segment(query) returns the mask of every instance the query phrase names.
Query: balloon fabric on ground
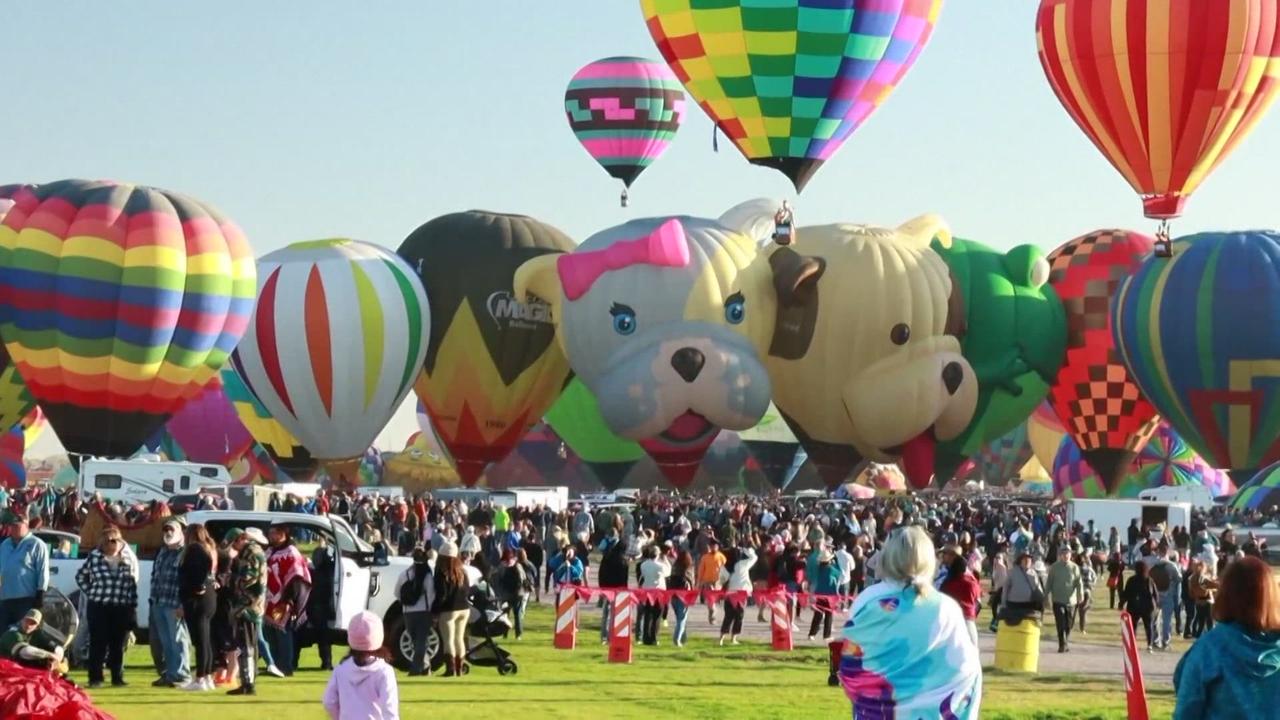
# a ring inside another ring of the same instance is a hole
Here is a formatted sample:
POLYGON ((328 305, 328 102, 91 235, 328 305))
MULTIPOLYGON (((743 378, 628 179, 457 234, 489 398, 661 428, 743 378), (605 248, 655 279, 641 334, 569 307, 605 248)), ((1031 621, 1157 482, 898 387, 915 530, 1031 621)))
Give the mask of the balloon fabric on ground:
POLYGON ((662 56, 700 106, 751 163, 781 170, 800 191, 823 163, 832 157, 860 125, 886 100, 913 65, 932 34, 943 0, 785 0, 763 3, 746 0, 640 0, 647 27, 662 56))
POLYGON ((472 210, 438 217, 413 230, 397 251, 419 275, 430 299, 432 317, 431 332, 425 362, 413 387, 465 485, 475 485, 487 465, 503 459, 555 401, 568 378, 568 364, 556 340, 551 310, 546 303, 528 298, 516 298, 513 293, 515 270, 531 258, 573 250, 574 242, 560 230, 529 217, 472 210))
POLYGON ((1247 136, 1275 99, 1280 68, 1280 3, 1276 0, 1215 0, 1208 2, 1170 2, 1166 0, 1041 0, 1036 22, 1037 45, 1047 80, 1074 121, 1142 198, 1149 218, 1177 217, 1187 199, 1223 159, 1247 136))
POLYGON ((1231 500, 1230 509, 1238 511, 1249 511, 1272 512, 1274 508, 1280 507, 1280 462, 1262 470, 1247 483, 1242 486, 1231 500))
POLYGON ((1049 265, 1042 251, 1031 245, 1020 245, 1003 254, 974 241, 954 237, 949 247, 936 240, 931 247, 944 259, 958 288, 966 322, 961 344, 963 356, 972 364, 979 383, 978 401, 972 422, 958 438, 938 444, 934 482, 941 485, 951 478, 961 461, 982 451, 983 447, 1018 429, 1045 397, 1064 360, 1067 324, 1061 303, 1048 282, 1049 265))
MULTIPOLYGON (((686 102, 679 81, 663 63, 636 57, 612 57, 593 62, 579 70, 572 79, 565 94, 565 110, 571 129, 587 151, 608 173, 629 188, 639 175, 660 156, 674 138, 684 114, 686 102)), ((627 196, 624 189, 623 204, 627 196)))
POLYGON ((259 259, 260 291, 250 330, 232 357, 237 374, 270 414, 317 458, 347 466, 330 468, 330 475, 340 482, 343 469, 354 474, 344 481, 354 484, 359 460, 407 395, 423 361, 430 324, 429 308, 423 289, 409 266, 385 248, 355 240, 331 239, 292 244, 259 259))
POLYGON ((1167 422, 1214 467, 1253 472, 1280 460, 1280 305, 1280 233, 1255 231, 1228 233, 1203 233, 1179 239, 1173 245, 1173 259, 1150 258, 1123 284, 1113 309, 1112 332, 1121 356, 1138 385, 1167 422))
POLYGON ((1152 251, 1153 238, 1123 230, 1101 230, 1069 241, 1050 254, 1050 282, 1062 302, 1067 320, 1067 347, 1065 360, 1050 390, 1050 400, 1055 413, 1109 491, 1115 489, 1128 466, 1147 438, 1139 432, 1156 416, 1156 410, 1143 396, 1117 352, 1110 328, 1110 307, 1122 283, 1152 251))
POLYGON ((14 193, 14 204, 0 224, 0 330, 12 360, 64 445, 72 453, 127 457, 213 377, 243 334, 253 305, 255 271, 250 249, 239 227, 211 207, 176 193, 124 183, 66 180, 38 186, 26 186, 14 193))

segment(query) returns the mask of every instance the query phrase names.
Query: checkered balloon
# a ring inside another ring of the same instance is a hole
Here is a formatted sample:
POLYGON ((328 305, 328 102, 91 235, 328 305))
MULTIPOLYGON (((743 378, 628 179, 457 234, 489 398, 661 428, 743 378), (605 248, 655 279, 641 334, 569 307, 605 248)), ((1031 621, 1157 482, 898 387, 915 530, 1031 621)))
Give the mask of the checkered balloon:
POLYGON ((916 60, 932 34, 943 0, 640 0, 649 30, 663 57, 691 95, 750 162, 780 170, 791 179, 798 192, 821 166, 893 91, 916 60))
POLYGON ((1110 328, 1110 306, 1123 281, 1152 253, 1153 238, 1124 230, 1101 230, 1072 240, 1050 254, 1050 283, 1062 301, 1066 313, 1068 334, 1066 358, 1050 390, 1050 404, 1090 467, 1096 471, 1107 492, 1114 492, 1128 467, 1151 434, 1141 432, 1157 415, 1155 408, 1145 399, 1117 352, 1110 328))

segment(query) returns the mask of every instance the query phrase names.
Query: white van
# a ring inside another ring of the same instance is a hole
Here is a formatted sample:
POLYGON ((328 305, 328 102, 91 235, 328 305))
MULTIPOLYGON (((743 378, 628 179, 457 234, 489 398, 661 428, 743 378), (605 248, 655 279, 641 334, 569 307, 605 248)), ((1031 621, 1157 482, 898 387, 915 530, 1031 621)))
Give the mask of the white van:
POLYGON ((105 501, 123 501, 127 503, 145 503, 155 500, 167 502, 176 495, 192 495, 217 488, 225 489, 232 482, 228 469, 219 465, 164 461, 153 455, 146 455, 124 460, 94 458, 82 460, 79 472, 78 487, 82 495, 100 494, 105 501))

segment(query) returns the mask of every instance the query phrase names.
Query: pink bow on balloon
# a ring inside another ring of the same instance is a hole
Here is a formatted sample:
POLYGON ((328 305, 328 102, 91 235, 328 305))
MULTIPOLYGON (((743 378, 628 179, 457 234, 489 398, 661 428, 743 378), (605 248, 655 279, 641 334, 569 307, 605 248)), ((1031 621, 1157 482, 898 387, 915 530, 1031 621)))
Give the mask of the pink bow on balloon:
POLYGON ((690 255, 685 233, 681 223, 674 218, 665 222, 646 237, 633 240, 616 242, 608 247, 598 250, 563 254, 557 260, 557 269, 565 295, 571 301, 578 299, 587 293, 595 282, 605 273, 639 264, 645 264, 663 267, 684 267, 689 264, 690 255))

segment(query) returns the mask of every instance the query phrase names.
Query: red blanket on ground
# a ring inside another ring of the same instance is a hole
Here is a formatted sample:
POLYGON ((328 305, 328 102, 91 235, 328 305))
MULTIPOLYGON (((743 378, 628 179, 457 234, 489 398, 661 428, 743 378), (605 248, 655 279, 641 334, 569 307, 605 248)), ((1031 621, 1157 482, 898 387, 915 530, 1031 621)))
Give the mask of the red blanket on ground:
POLYGON ((7 720, 114 720, 113 716, 95 708, 87 695, 67 681, 54 677, 49 671, 26 668, 6 659, 0 659, 0 718, 7 720))

